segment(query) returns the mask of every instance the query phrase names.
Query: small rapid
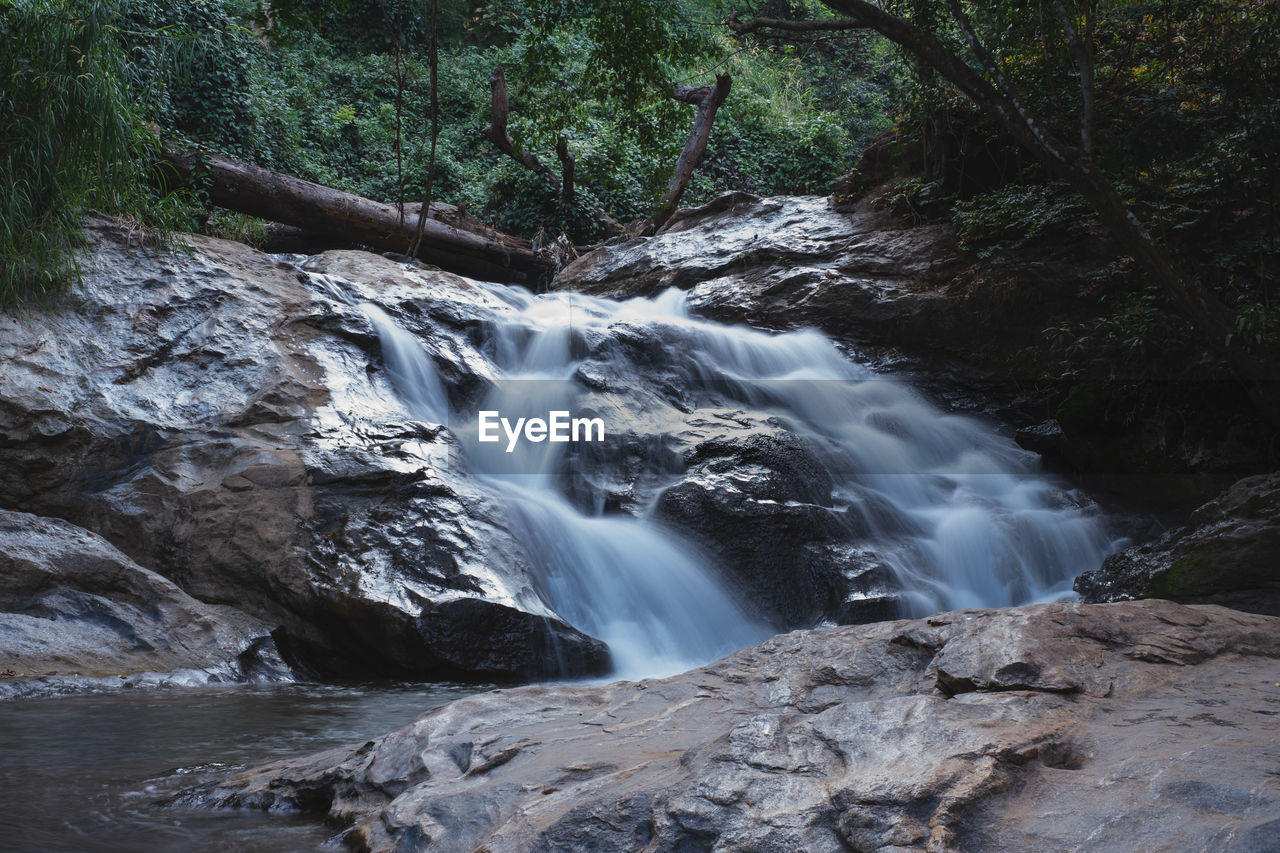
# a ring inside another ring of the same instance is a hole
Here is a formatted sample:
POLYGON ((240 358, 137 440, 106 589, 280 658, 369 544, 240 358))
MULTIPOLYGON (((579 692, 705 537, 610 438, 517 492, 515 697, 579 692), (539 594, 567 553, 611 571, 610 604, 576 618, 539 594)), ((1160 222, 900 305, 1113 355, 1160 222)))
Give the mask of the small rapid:
MULTIPOLYGON (((654 446, 683 426, 680 413, 711 406, 757 413, 801 440, 822 462, 834 483, 833 506, 851 541, 873 552, 896 578, 900 616, 916 616, 963 607, 996 607, 1067 598, 1073 576, 1097 565, 1113 546, 1096 511, 1039 470, 1037 458, 979 419, 943 412, 911 388, 850 359, 826 336, 812 329, 775 333, 693 317, 684 294, 674 288, 656 297, 616 301, 565 292, 536 295, 517 287, 478 283, 497 306, 471 336, 486 361, 487 390, 468 404, 450 407, 446 387, 424 345, 376 305, 361 306, 380 337, 388 375, 404 407, 414 418, 450 425, 468 470, 502 498, 534 574, 538 594, 565 622, 609 644, 619 677, 671 674, 759 641, 773 631, 733 589, 730 566, 715 566, 697 547, 654 521, 651 512, 607 513, 599 496, 585 501, 568 486, 584 458, 563 444, 525 442, 515 454, 476 441, 478 411, 529 413, 588 408, 607 415, 609 433, 642 436, 654 446), (643 411, 608 405, 583 377, 604 372, 644 400, 656 384, 682 405, 643 411)), ((590 465, 622 465, 622 456, 596 453, 590 465)))

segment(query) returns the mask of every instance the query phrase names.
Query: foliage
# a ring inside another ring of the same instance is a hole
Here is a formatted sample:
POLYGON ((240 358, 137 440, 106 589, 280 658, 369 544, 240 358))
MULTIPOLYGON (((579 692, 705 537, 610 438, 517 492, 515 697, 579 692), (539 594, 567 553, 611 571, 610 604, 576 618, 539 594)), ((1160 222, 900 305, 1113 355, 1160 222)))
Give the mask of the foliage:
POLYGON ((0 102, 0 181, 5 189, 0 201, 0 304, 17 305, 45 299, 66 287, 76 276, 75 247, 80 243, 79 217, 81 209, 88 206, 129 213, 140 209, 139 188, 144 177, 139 158, 154 142, 141 125, 125 85, 126 59, 119 43, 117 5, 111 0, 35 0, 0 6, 0 102))
MULTIPOLYGON (((661 191, 688 132, 692 109, 670 99, 671 83, 700 85, 726 69, 735 76, 735 89, 719 118, 707 156, 686 198, 692 203, 729 188, 763 192, 819 192, 854 159, 860 143, 885 126, 885 79, 849 73, 854 60, 842 52, 773 54, 735 41, 721 25, 720 0, 496 0, 473 3, 448 0, 442 3, 440 79, 441 127, 435 198, 462 206, 501 228, 528 235, 539 229, 567 230, 581 241, 601 236, 597 207, 624 221, 647 214, 661 191), (567 208, 549 186, 496 152, 481 136, 490 108, 489 75, 497 65, 506 69, 511 98, 510 130, 516 142, 556 170, 555 141, 564 133, 576 158, 578 199, 567 208), (857 90, 851 95, 840 87, 852 79, 857 90)), ((394 199, 402 192, 396 170, 396 80, 392 52, 400 44, 408 81, 401 98, 405 198, 421 198, 428 160, 424 3, 394 0, 344 4, 311 0, 272 1, 268 17, 260 4, 230 0, 181 1, 129 0, 139 30, 163 34, 139 39, 133 48, 151 117, 169 135, 368 197, 394 199)))
POLYGON ((873 202, 877 209, 888 209, 897 216, 913 224, 918 224, 937 217, 949 208, 951 199, 945 192, 939 182, 929 180, 921 176, 914 176, 894 182, 873 202))
MULTIPOLYGON (((75 275, 70 266, 80 210, 95 206, 179 228, 227 233, 231 220, 210 210, 202 193, 165 197, 152 190, 148 172, 158 135, 172 142, 222 153, 366 196, 385 199, 422 197, 427 167, 426 4, 418 0, 368 0, 360 3, 299 0, 34 0, 2 4, 5 52, 6 164, 14 191, 4 200, 4 299, 57 288, 75 275)), ((693 204, 730 188, 763 193, 818 192, 851 163, 863 143, 886 125, 892 64, 867 58, 883 44, 858 36, 858 50, 822 45, 772 50, 734 39, 720 23, 728 6, 715 0, 441 0, 441 130, 435 195, 515 233, 566 230, 580 241, 601 238, 600 209, 623 222, 647 214, 660 195, 688 132, 693 110, 670 97, 671 84, 702 85, 728 69, 736 84, 685 200, 693 204), (576 198, 566 205, 547 183, 506 158, 481 138, 490 111, 489 75, 497 65, 506 68, 511 92, 510 130, 517 142, 555 169, 554 142, 564 134, 576 158, 576 198)))
POLYGON ((287 168, 294 163, 291 155, 300 138, 300 129, 291 121, 288 101, 277 85, 274 56, 256 36, 251 24, 251 15, 259 6, 246 0, 181 0, 172 3, 155 0, 123 0, 132 91, 147 119, 162 128, 167 138, 176 142, 189 142, 267 166, 287 168))
MULTIPOLYGON (((1096 112, 1094 159, 1149 230, 1222 301, 1238 313, 1232 343, 1265 350, 1275 343, 1274 303, 1280 295, 1275 258, 1280 257, 1280 145, 1280 99, 1280 51, 1276 50, 1274 23, 1280 16, 1277 0, 1158 0, 1141 3, 1117 0, 1065 4, 1082 32, 1086 10, 1092 10, 1096 112)), ((953 197, 955 220, 964 243, 982 257, 1037 239, 1060 239, 1089 230, 1093 214, 1034 162, 1024 161, 991 123, 951 89, 920 72, 902 111, 900 150, 913 171, 923 171, 953 197), (942 147, 944 163, 934 174, 913 153, 942 147)), ((1052 5, 1013 0, 995 5, 965 4, 974 25, 1004 75, 1048 129, 1067 141, 1077 139, 1083 102, 1078 70, 1052 5)), ((1133 319, 1172 310, 1139 274, 1113 280, 1123 291, 1108 295, 1114 334, 1089 334, 1090 340, 1113 339, 1126 351, 1143 335, 1155 352, 1171 340, 1165 329, 1133 319), (1150 304, 1151 312, 1134 312, 1135 304, 1150 304)), ((958 46, 958 33, 943 0, 904 0, 886 5, 936 31, 947 44, 958 46)))
POLYGON ((1090 211, 1080 198, 1060 182, 1026 184, 1009 184, 967 200, 958 201, 954 206, 954 219, 962 245, 973 248, 978 257, 986 258, 1000 251, 1020 247, 1048 234, 1055 238, 1081 231, 1090 218, 1090 211))

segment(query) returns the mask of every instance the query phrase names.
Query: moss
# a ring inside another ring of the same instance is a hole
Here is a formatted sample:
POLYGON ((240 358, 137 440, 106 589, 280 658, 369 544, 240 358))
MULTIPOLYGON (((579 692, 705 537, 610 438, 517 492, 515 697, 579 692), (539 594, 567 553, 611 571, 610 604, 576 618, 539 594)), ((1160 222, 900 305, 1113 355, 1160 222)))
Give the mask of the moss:
POLYGON ((1217 567, 1230 560, 1231 545, 1214 539, 1199 545, 1173 561, 1168 569, 1153 579, 1147 590, 1148 597, 1167 598, 1173 599, 1202 593, 1207 588, 1212 586, 1217 567))
POLYGON ((1107 397, 1099 382, 1088 381, 1075 383, 1055 411, 1055 416, 1063 429, 1069 432, 1091 432, 1096 430, 1106 417, 1107 397))

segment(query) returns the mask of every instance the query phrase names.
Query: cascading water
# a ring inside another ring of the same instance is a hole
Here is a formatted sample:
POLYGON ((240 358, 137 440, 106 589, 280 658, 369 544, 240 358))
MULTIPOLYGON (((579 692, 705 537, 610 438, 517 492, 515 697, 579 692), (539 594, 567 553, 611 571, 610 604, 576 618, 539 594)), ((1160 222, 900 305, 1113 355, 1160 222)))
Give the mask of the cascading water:
MULTIPOLYGON (((494 381, 480 406, 448 414, 445 390, 420 342, 374 305, 361 306, 381 337, 389 375, 406 408, 417 418, 452 424, 470 470, 504 499, 535 574, 539 594, 567 623, 609 644, 620 676, 654 675, 683 670, 764 638, 771 630, 751 617, 696 548, 645 517, 603 514, 598 500, 585 507, 566 493, 566 445, 525 443, 514 453, 476 443, 476 412, 484 410, 525 413, 575 409, 588 388, 575 378, 588 360, 639 386, 650 379, 616 339, 642 339, 653 370, 696 405, 736 405, 769 415, 812 448, 833 476, 836 501, 852 537, 867 543, 899 580, 903 615, 920 615, 958 607, 1011 605, 1068 596, 1073 575, 1097 565, 1112 546, 1098 520, 1037 471, 1035 457, 976 420, 944 413, 905 387, 845 358, 830 339, 812 330, 775 334, 690 317, 684 294, 674 289, 654 299, 614 301, 567 293, 534 295, 520 288, 479 284, 504 310, 490 310, 479 343, 494 381)), ((663 424, 615 422, 609 431, 653 435, 663 424)))

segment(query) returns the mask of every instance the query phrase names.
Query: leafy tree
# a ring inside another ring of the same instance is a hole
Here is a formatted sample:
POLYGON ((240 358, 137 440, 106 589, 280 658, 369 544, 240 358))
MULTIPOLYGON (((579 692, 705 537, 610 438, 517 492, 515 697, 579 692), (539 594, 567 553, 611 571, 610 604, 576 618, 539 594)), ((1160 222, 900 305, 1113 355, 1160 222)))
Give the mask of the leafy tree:
MULTIPOLYGON (((1020 0, 992 7, 952 0, 887 0, 881 4, 857 0, 822 0, 823 4, 843 18, 812 19, 801 22, 764 18, 733 24, 739 33, 812 31, 816 29, 872 29, 895 43, 971 102, 1019 146, 1036 157, 1047 170, 1084 197, 1120 248, 1132 257, 1161 288, 1173 306, 1198 330, 1205 346, 1223 356, 1249 387, 1256 406, 1274 420, 1280 421, 1280 403, 1271 392, 1275 361, 1265 353, 1241 344, 1239 317, 1148 230, 1097 155, 1097 58, 1100 21, 1111 21, 1103 13, 1127 8, 1128 3, 1102 4, 1093 0, 1052 0, 1047 14, 1039 14, 1039 5, 1020 0), (1060 70, 1064 56, 1076 85, 1073 111, 1036 103, 1035 93, 1049 88, 1032 85, 1027 73, 1014 62, 1020 46, 1038 44, 1046 55, 1044 70, 1060 70), (1064 116, 1072 116, 1070 134, 1064 116)), ((1275 3, 1224 0, 1226 4, 1263 29, 1275 3)))

